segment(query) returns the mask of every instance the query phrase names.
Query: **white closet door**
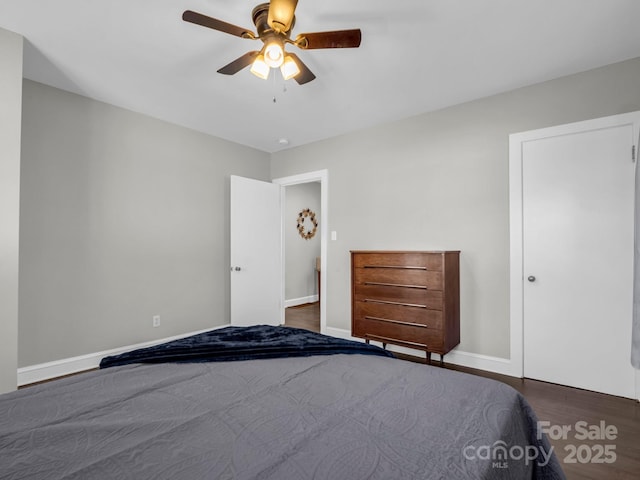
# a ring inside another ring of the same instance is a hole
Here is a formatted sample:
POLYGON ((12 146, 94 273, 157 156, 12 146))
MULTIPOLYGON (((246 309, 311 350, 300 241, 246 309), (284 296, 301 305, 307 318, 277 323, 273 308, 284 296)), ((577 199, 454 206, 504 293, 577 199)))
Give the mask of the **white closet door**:
POLYGON ((634 163, 630 157, 635 134, 633 124, 564 133, 522 143, 523 297, 524 373, 526 377, 627 397, 634 397, 634 371, 630 364, 632 284, 634 181, 634 163))

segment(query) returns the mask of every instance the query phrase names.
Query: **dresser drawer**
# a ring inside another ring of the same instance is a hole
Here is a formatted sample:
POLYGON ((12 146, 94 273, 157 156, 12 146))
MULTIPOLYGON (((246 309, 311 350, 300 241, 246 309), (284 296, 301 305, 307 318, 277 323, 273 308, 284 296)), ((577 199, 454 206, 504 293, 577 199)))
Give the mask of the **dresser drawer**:
POLYGON ((355 270, 354 275, 356 284, 368 284, 366 283, 421 286, 435 290, 443 290, 443 276, 440 270, 409 269, 402 267, 363 267, 355 270))
POLYGON ((430 309, 443 310, 443 292, 436 290, 428 290, 424 288, 415 288, 391 286, 369 285, 354 285, 354 301, 361 301, 365 302, 374 301, 381 303, 387 303, 399 305, 412 305, 430 309))
POLYGON ((416 307, 409 307, 400 305, 384 304, 376 302, 354 302, 354 318, 358 321, 361 319, 383 319, 393 321, 391 322, 425 325, 430 328, 439 329, 443 329, 443 316, 442 311, 416 307))
POLYGON ((353 259, 355 268, 362 268, 381 267, 385 268, 394 267, 411 267, 411 268, 441 271, 443 267, 443 255, 439 253, 411 252, 364 252, 356 254, 353 259))
POLYGON ((416 347, 425 348, 431 351, 437 351, 442 349, 443 345, 443 334, 442 330, 437 330, 424 327, 420 327, 375 320, 362 319, 355 323, 353 330, 354 336, 366 338, 387 343, 396 343, 401 342, 410 344, 416 347))

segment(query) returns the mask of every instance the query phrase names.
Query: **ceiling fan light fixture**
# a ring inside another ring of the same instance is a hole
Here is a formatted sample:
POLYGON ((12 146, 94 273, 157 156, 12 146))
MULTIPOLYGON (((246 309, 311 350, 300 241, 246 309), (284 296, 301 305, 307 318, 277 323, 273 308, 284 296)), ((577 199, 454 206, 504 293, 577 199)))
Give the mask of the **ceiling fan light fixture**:
POLYGON ((281 44, 275 41, 274 41, 267 44, 264 51, 264 60, 267 65, 272 68, 276 68, 280 67, 283 63, 284 59, 284 50, 281 44))
POLYGON ((264 80, 268 79, 270 69, 269 65, 265 62, 265 58, 263 54, 259 54, 253 62, 250 70, 252 74, 264 80))
POLYGON ((295 77, 300 73, 300 69, 297 64, 294 60, 290 55, 285 55, 284 61, 280 67, 280 70, 284 80, 288 80, 295 77))
POLYGON ((271 68, 279 68, 285 80, 293 78, 300 86, 316 79, 315 75, 295 53, 285 51, 285 44, 292 44, 303 50, 314 49, 356 48, 360 46, 362 35, 359 29, 312 32, 300 34, 293 41, 291 37, 296 18, 295 12, 298 0, 271 0, 256 6, 252 12, 252 19, 258 33, 188 9, 183 12, 182 20, 241 38, 261 41, 263 45, 260 51, 249 51, 216 71, 221 74, 233 75, 250 65, 253 74, 263 79, 268 79, 271 68))

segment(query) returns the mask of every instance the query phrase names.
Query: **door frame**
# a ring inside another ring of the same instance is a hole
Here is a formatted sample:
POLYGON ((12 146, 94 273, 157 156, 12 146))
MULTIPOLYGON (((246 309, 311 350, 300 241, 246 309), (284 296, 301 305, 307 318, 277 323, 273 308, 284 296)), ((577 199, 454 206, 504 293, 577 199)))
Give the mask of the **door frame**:
MULTIPOLYGON (((283 228, 282 237, 284 240, 285 210, 285 187, 307 183, 318 182, 321 184, 321 197, 320 201, 321 207, 320 217, 321 271, 320 290, 322 293, 320 297, 320 330, 322 334, 326 333, 327 326, 326 317, 326 308, 328 292, 327 285, 328 228, 328 170, 324 169, 290 176, 277 178, 272 180, 273 183, 281 185, 282 189, 281 218, 282 230, 283 228)), ((282 254, 282 272, 281 293, 282 317, 284 323, 285 287, 284 277, 286 256, 284 241, 281 242, 282 254)))
MULTIPOLYGON (((522 378, 524 374, 524 300, 523 237, 523 201, 522 144, 526 142, 536 140, 588 130, 594 130, 626 125, 632 125, 634 134, 632 141, 638 150, 638 128, 640 117, 640 111, 599 118, 529 131, 511 134, 509 138, 509 194, 510 216, 510 357, 511 375, 522 378)), ((638 397, 640 375, 637 370, 636 379, 636 397, 638 397)))

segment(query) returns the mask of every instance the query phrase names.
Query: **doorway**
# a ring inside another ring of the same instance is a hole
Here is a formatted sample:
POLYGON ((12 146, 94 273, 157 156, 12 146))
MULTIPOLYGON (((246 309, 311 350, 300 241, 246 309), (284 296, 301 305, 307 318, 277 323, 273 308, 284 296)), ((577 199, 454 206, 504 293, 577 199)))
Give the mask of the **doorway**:
POLYGON ((620 115, 512 135, 510 139, 511 241, 511 357, 515 375, 626 397, 634 398, 634 371, 630 364, 633 244, 634 168, 633 148, 638 136, 640 113, 620 115))
POLYGON ((320 262, 321 257, 320 246, 320 227, 319 220, 321 216, 320 193, 320 182, 308 182, 283 187, 283 231, 284 253, 285 325, 320 332, 319 286, 321 277, 320 262))
MULTIPOLYGON (((283 229, 282 238, 286 238, 284 229, 291 224, 291 218, 287 217, 286 202, 287 187, 312 183, 318 183, 320 187, 320 211, 319 218, 315 217, 318 223, 318 232, 320 244, 319 267, 320 272, 318 285, 319 301, 315 308, 311 304, 307 310, 295 313, 300 315, 294 315, 301 321, 300 325, 304 325, 315 315, 319 315, 319 333, 326 333, 326 325, 327 277, 326 273, 327 269, 328 217, 328 170, 320 170, 287 177, 274 179, 273 183, 283 186, 285 199, 282 203, 282 221, 283 229)), ((287 248, 283 241, 282 263, 283 261, 282 272, 286 271, 287 248)), ((283 283, 281 301, 283 308, 287 308, 284 281, 283 283)), ((313 269, 315 265, 309 265, 309 270, 313 269)), ((283 319, 286 313, 283 312, 283 319)))

